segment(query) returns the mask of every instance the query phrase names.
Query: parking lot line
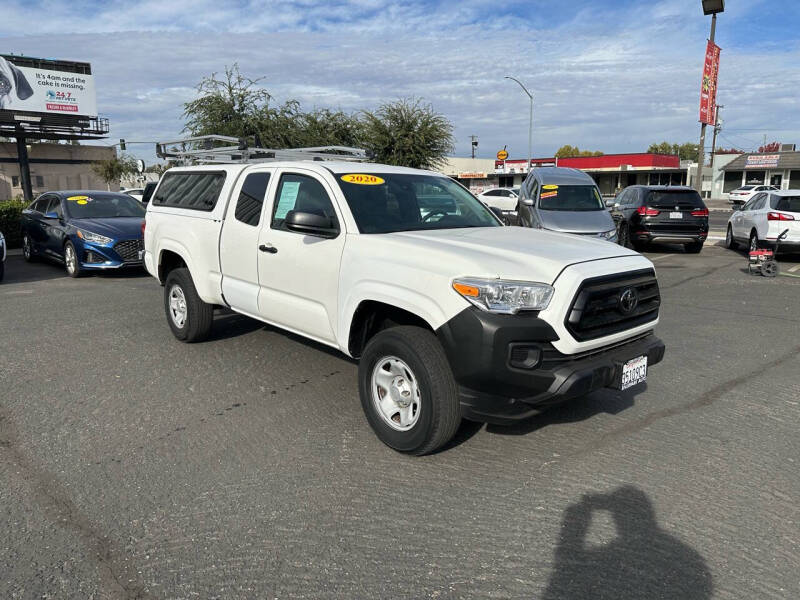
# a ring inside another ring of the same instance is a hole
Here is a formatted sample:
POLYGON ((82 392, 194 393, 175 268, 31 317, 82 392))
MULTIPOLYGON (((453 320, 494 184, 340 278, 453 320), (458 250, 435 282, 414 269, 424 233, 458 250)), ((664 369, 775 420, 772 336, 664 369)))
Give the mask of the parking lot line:
POLYGON ((669 254, 659 256, 655 257, 648 257, 651 262, 660 260, 674 256, 675 255, 669 254))
POLYGON ((788 269, 789 272, 794 272, 800 270, 800 264, 798 264, 788 269))

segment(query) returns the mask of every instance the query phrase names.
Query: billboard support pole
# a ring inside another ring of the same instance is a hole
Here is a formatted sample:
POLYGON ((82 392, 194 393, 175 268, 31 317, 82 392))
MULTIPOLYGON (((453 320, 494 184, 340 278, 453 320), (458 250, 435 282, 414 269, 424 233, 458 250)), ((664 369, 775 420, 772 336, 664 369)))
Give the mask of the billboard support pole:
MULTIPOLYGON (((705 145, 706 123, 702 122, 701 127, 700 140, 698 154, 698 159, 697 176, 695 184, 695 188, 702 198, 702 174, 705 158, 705 145)), ((712 18, 709 42, 714 44, 717 13, 713 13, 712 18)))
POLYGON ((20 179, 24 200, 30 203, 33 199, 28 155, 24 130, 19 125, 16 129, 17 154, 20 172, 20 179))

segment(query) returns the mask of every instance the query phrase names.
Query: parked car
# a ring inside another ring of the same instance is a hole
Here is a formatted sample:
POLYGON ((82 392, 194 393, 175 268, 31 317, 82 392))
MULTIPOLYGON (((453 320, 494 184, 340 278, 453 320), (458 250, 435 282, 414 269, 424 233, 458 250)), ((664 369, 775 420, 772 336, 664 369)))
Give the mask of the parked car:
POLYGON ((619 234, 619 245, 640 249, 652 242, 684 245, 687 252, 694 253, 700 252, 708 235, 708 220, 709 212, 701 197, 694 189, 684 186, 642 186, 634 185, 626 188, 618 195, 611 209, 611 215, 616 223, 619 234))
POLYGON ((142 265, 142 230, 145 208, 141 203, 123 193, 88 190, 48 192, 36 199, 22 214, 21 224, 24 258, 29 261, 42 257, 65 265, 68 274, 74 278, 88 271, 104 270, 138 266, 142 265))
POLYGON ((780 189, 778 187, 769 185, 746 185, 729 192, 729 202, 735 206, 741 206, 748 202, 756 193, 780 189))
POLYGON ((478 195, 478 198, 487 206, 500 209, 506 224, 516 219, 519 191, 520 187, 513 187, 511 188, 496 188, 488 190, 478 195))
POLYGON ((4 267, 7 253, 6 248, 6 241, 1 231, 0 234, 0 281, 2 281, 4 277, 4 267))
POLYGON ((518 225, 525 227, 595 237, 613 242, 617 242, 617 230, 594 181, 589 175, 577 169, 553 167, 532 168, 521 187, 518 214, 518 225))
POLYGON ((278 161, 269 163, 180 167, 165 172, 147 209, 144 260, 147 271, 163 285, 166 322, 176 338, 189 343, 206 339, 212 328, 214 306, 223 306, 331 347, 360 360, 358 376, 361 405, 372 428, 383 442, 399 451, 422 455, 443 446, 455 433, 461 418, 507 424, 536 414, 547 406, 607 387, 626 388, 645 379, 649 367, 663 359, 664 345, 652 332, 658 321, 660 294, 652 263, 641 255, 600 240, 503 226, 497 216, 454 180, 435 172, 375 164, 327 161, 278 161))
POLYGON ((728 221, 726 235, 726 246, 731 249, 736 249, 739 243, 746 244, 750 251, 764 247, 773 247, 777 238, 783 231, 788 230, 788 236, 781 241, 780 248, 782 252, 800 252, 800 190, 778 190, 758 193, 743 207, 732 214, 728 221))
POLYGON ((120 192, 128 195, 132 197, 141 202, 143 197, 144 188, 131 188, 127 189, 121 189, 120 192))

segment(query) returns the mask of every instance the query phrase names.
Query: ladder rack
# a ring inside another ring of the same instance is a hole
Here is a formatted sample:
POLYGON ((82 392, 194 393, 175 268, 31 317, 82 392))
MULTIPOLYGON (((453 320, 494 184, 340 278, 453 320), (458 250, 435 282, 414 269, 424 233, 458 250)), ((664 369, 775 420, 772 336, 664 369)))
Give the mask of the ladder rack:
POLYGON ((344 146, 325 146, 284 149, 275 149, 256 147, 249 147, 246 140, 234 137, 217 135, 205 135, 155 143, 157 157, 175 162, 182 166, 213 163, 220 164, 257 163, 281 160, 311 160, 315 161, 332 160, 362 162, 370 159, 368 153, 362 149, 344 146))

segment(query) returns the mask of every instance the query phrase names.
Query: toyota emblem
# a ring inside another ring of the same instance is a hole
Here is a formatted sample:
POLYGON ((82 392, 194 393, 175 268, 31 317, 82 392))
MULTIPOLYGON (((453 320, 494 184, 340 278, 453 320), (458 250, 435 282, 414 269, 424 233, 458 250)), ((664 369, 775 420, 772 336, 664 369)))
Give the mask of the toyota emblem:
POLYGON ((618 299, 618 305, 621 313, 627 315, 633 312, 637 308, 639 300, 638 292, 633 288, 627 288, 621 292, 618 299))

